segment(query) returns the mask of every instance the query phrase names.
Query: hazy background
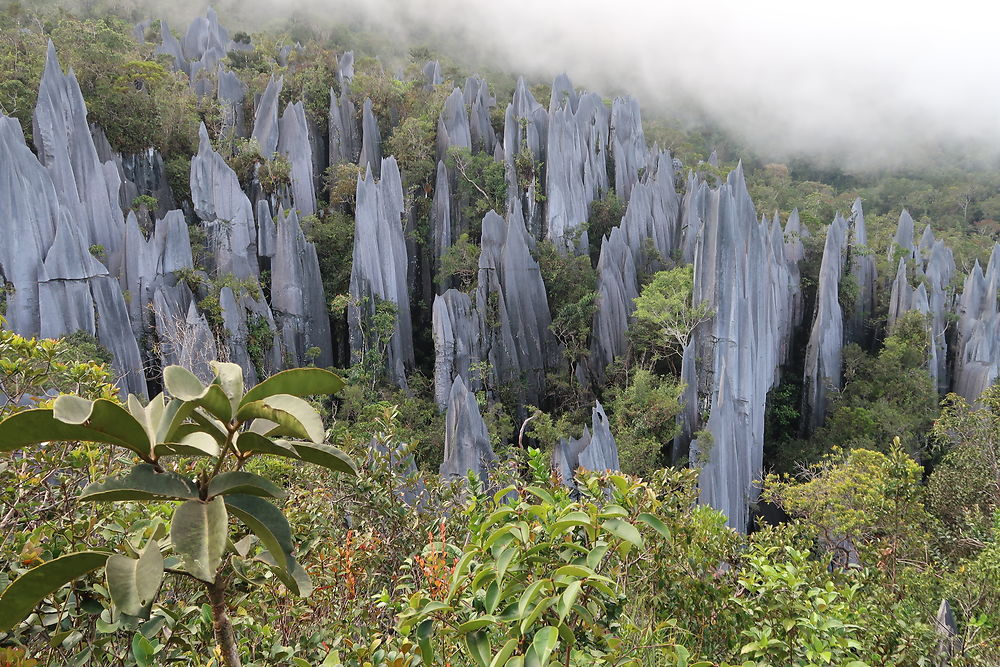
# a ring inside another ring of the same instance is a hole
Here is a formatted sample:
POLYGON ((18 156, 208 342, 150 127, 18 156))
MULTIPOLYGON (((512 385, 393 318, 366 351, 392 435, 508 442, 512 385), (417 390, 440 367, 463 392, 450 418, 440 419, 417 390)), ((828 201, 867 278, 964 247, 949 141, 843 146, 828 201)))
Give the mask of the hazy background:
MULTIPOLYGON (((645 109, 682 107, 705 113, 768 159, 807 155, 826 157, 846 167, 899 166, 940 146, 963 147, 992 158, 1000 154, 1000 8, 988 0, 939 2, 868 0, 659 1, 643 0, 414 0, 225 0, 214 3, 225 25, 233 29, 274 26, 291 17, 322 27, 358 21, 400 43, 417 42, 518 73, 545 78, 566 70, 576 85, 610 93, 626 90, 638 97, 645 109)), ((208 5, 204 1, 162 2, 154 10, 178 30, 208 5)))

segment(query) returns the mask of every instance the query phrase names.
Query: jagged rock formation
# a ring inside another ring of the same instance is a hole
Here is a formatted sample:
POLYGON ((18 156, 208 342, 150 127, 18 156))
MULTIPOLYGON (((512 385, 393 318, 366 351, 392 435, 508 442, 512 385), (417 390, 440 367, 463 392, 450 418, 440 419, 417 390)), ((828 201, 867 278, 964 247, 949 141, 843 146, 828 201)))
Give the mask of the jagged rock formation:
POLYGON ((482 360, 481 339, 483 328, 482 318, 478 309, 474 308, 470 296, 453 288, 434 298, 432 323, 435 355, 434 384, 436 402, 442 410, 446 407, 453 380, 460 376, 468 388, 475 393, 482 389, 479 373, 472 374, 472 366, 482 360))
POLYGON ((251 136, 259 145, 261 155, 268 160, 278 150, 279 130, 278 104, 283 84, 283 76, 276 79, 272 75, 266 88, 258 103, 255 114, 253 131, 251 136))
POLYGON ((497 142, 496 134, 491 122, 491 111, 496 105, 496 98, 490 94, 487 83, 478 76, 466 78, 465 86, 463 90, 465 106, 470 107, 470 132, 473 151, 480 151, 493 155, 497 142))
POLYGON ((627 350, 626 335, 634 308, 634 300, 639 294, 632 252, 624 240, 625 233, 620 227, 612 228, 611 235, 603 238, 597 269, 597 298, 591 333, 591 354, 589 360, 589 368, 595 380, 601 379, 608 364, 627 350))
POLYGON ((429 61, 423 66, 422 71, 425 77, 425 85, 429 88, 443 84, 444 82, 440 64, 438 61, 429 61))
POLYGON ((954 376, 954 391, 971 400, 975 400, 982 391, 1000 379, 1000 338, 997 334, 1000 329, 1000 306, 997 301, 1000 294, 1000 244, 996 244, 992 252, 985 275, 977 262, 966 278, 963 291, 958 303, 957 313, 959 317, 956 329, 954 376))
POLYGON ((328 127, 329 137, 329 161, 331 166, 344 163, 352 163, 357 161, 360 150, 360 135, 356 118, 356 110, 351 98, 346 80, 341 87, 341 93, 339 97, 334 89, 330 88, 330 111, 328 127))
POLYGON ((621 224, 625 243, 629 246, 636 269, 647 273, 651 273, 662 268, 662 262, 670 259, 680 247, 680 200, 677 195, 674 184, 673 160, 667 150, 650 157, 650 165, 641 178, 632 184, 631 195, 621 224), (645 247, 647 243, 651 243, 652 254, 659 257, 650 256, 645 247))
POLYGON ((578 97, 566 75, 561 75, 554 81, 548 121, 546 179, 546 236, 562 249, 584 252, 588 245, 587 233, 583 232, 575 241, 575 247, 571 247, 577 229, 588 219, 590 203, 609 189, 605 157, 609 138, 609 113, 600 97, 592 92, 578 97))
POLYGON ((469 116, 466 110, 465 97, 461 89, 456 87, 446 100, 438 120, 437 144, 439 161, 446 159, 449 149, 453 147, 472 150, 472 140, 470 127, 469 116))
POLYGON ((857 293, 854 299, 852 311, 847 322, 845 332, 847 341, 866 345, 870 339, 870 328, 869 321, 875 310, 875 281, 876 277, 875 262, 868 245, 866 227, 861 199, 857 198, 853 204, 850 222, 851 226, 850 257, 850 273, 857 287, 857 293))
POLYGON ((251 203, 241 188, 237 176, 221 156, 212 147, 207 130, 202 123, 199 132, 200 141, 198 154, 191 161, 190 181, 192 201, 196 215, 202 220, 211 243, 214 257, 214 270, 221 274, 231 273, 238 279, 256 277, 259 271, 256 252, 257 235, 251 203))
POLYGON ((275 253, 272 259, 271 304, 279 329, 285 355, 293 365, 300 366, 311 361, 324 368, 333 364, 332 345, 327 307, 315 246, 307 241, 301 229, 296 211, 279 211, 275 224, 276 230, 275 253), (319 354, 309 351, 317 347, 319 354))
POLYGON ((482 220, 482 240, 476 301, 483 323, 483 347, 496 378, 495 386, 506 384, 522 399, 522 404, 537 404, 543 392, 545 369, 551 366, 554 346, 549 328, 551 319, 544 285, 538 265, 529 251, 529 236, 516 208, 507 223, 491 210, 482 220))
POLYGON ((631 97, 618 97, 613 102, 611 116, 611 140, 615 177, 615 191, 623 201, 629 201, 632 189, 639 179, 639 173, 648 166, 649 156, 641 121, 641 114, 638 101, 631 97))
POLYGON ((362 140, 360 152, 359 165, 362 171, 369 169, 373 171, 376 178, 382 177, 379 171, 382 159, 380 130, 373 111, 371 98, 366 98, 363 106, 362 123, 362 140))
POLYGON ((548 116, 545 110, 532 95, 523 79, 519 78, 512 100, 505 112, 503 140, 503 152, 508 190, 508 212, 518 208, 529 233, 536 238, 541 238, 544 228, 544 211, 537 195, 542 194, 537 190, 543 185, 530 178, 524 184, 517 164, 522 162, 520 172, 525 169, 524 161, 528 159, 533 170, 546 160, 545 151, 547 142, 548 116))
POLYGON ((294 205, 303 216, 316 214, 316 201, 313 168, 313 154, 309 130, 303 102, 288 103, 279 123, 278 152, 289 160, 291 167, 290 177, 291 181, 291 189, 294 205))
POLYGON ((553 466, 562 481, 570 486, 574 486, 573 477, 576 470, 581 469, 592 471, 619 471, 618 451, 616 442, 610 431, 608 418, 599 400, 592 411, 592 419, 591 428, 584 427, 583 433, 579 439, 562 439, 555 447, 553 453, 553 466))
POLYGON ((483 420, 474 394, 469 391, 461 377, 457 376, 452 384, 448 399, 445 430, 445 440, 443 460, 439 473, 446 478, 463 478, 471 472, 478 476, 485 484, 489 469, 496 459, 490 441, 488 430, 483 420))
POLYGON ((790 213, 784 229, 784 254, 787 266, 789 270, 792 287, 791 296, 791 320, 793 329, 801 325, 804 314, 804 309, 801 285, 801 276, 799 264, 805 257, 805 249, 802 239, 808 237, 808 230, 802 226, 797 208, 790 213))
POLYGON ((754 486, 762 467, 764 418, 767 393, 775 384, 791 330, 792 285, 779 227, 759 223, 739 165, 719 188, 708 191, 701 229, 695 232, 694 301, 709 304, 715 315, 696 329, 682 363, 682 377, 690 381, 685 394, 688 409, 680 421, 683 430, 674 443, 679 452, 690 450, 692 464, 702 466, 700 478, 700 499, 727 514, 729 525, 741 530, 747 527, 749 505, 758 494, 754 486), (696 430, 706 433, 692 440, 696 430))
MULTIPOLYGON (((437 167, 434 193, 431 213, 432 237, 434 256, 433 268, 435 272, 440 271, 442 258, 453 242, 452 218, 451 213, 451 196, 448 171, 443 161, 439 161, 437 167)), ((439 284, 440 289, 446 288, 447 284, 439 284)))
POLYGON ((893 242, 890 246, 889 251, 889 257, 891 260, 896 252, 902 253, 903 259, 912 260, 916 259, 916 247, 914 244, 914 222, 908 211, 904 208, 901 212, 893 242))
POLYGON ((406 386, 406 369, 411 367, 414 361, 407 277, 408 261, 401 220, 404 210, 402 185, 395 157, 383 159, 381 166, 382 178, 377 183, 369 167, 364 177, 358 179, 355 234, 350 289, 352 304, 348 311, 352 354, 355 361, 374 350, 376 343, 372 338, 371 323, 378 300, 391 301, 396 307, 395 329, 387 350, 387 366, 390 379, 401 387, 406 386))
POLYGON ((223 133, 232 132, 236 137, 246 137, 246 122, 243 104, 247 91, 246 85, 241 81, 237 75, 227 70, 220 65, 217 72, 217 97, 222 107, 223 113, 223 133))
POLYGON ((811 433, 822 424, 829 406, 829 394, 831 389, 840 390, 842 377, 842 350, 844 338, 844 318, 839 299, 839 285, 843 269, 843 257, 846 249, 848 226, 847 221, 838 213, 832 224, 828 227, 820 269, 814 318, 806 353, 803 383, 803 403, 802 407, 803 431, 811 433))

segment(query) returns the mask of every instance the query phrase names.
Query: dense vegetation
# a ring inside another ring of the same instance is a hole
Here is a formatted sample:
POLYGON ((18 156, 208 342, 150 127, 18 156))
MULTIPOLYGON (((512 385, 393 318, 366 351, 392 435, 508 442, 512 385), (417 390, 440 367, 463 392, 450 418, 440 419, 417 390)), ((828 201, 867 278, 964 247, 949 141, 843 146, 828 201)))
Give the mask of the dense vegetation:
MULTIPOLYGON (((881 282, 869 346, 851 346, 845 355, 845 383, 824 426, 808 440, 798 437, 801 348, 769 404, 764 500, 788 519, 741 536, 728 529, 721 514, 697 504, 696 472, 670 450, 682 401, 678 353, 693 327, 712 314, 691 303, 691 270, 659 257, 647 269, 627 352, 600 379, 579 380, 588 355, 600 237, 622 218, 624 207, 613 192, 591 205, 589 254, 569 258, 545 241, 535 247, 565 364, 547 378, 548 392, 520 436, 524 414, 507 387, 490 388, 500 400, 481 405, 495 448, 505 462, 489 482, 445 483, 434 474, 442 458, 444 421, 434 402, 427 354, 403 393, 381 378, 395 313, 388 302, 379 305, 364 355, 337 357, 344 388, 326 385, 308 393, 322 432, 292 434, 334 444, 354 459, 357 473, 303 466, 305 456, 201 457, 191 449, 173 451, 168 469, 207 490, 214 474, 252 473, 287 519, 288 539, 258 529, 252 520, 219 529, 212 541, 213 566, 195 577, 169 527, 182 506, 170 495, 97 504, 79 502, 81 489, 151 462, 132 449, 116 449, 58 430, 0 457, 0 590, 40 566, 77 552, 118 554, 136 572, 145 557, 163 560, 149 599, 126 599, 112 572, 96 566, 15 619, 0 609, 0 664, 233 664, 234 652, 244 664, 349 665, 927 665, 946 647, 954 665, 1000 665, 1000 389, 993 388, 974 406, 953 395, 940 399, 925 368, 927 337, 912 315, 886 328, 891 238, 902 205, 954 248, 961 270, 984 258, 1000 233, 1000 169, 943 154, 903 172, 879 173, 766 162, 709 124, 681 125, 666 115, 647 118, 647 139, 669 148, 684 165, 718 178, 741 157, 757 210, 786 216, 796 206, 810 231, 803 273, 807 305, 813 298, 825 224, 861 196, 881 282), (549 471, 548 454, 560 438, 579 434, 596 397, 605 404, 620 451, 623 474, 582 474, 569 489, 549 471), (959 635, 945 643, 933 620, 944 598, 957 616, 959 635), (220 587, 236 643, 223 653, 218 627, 220 587), (397 464, 412 453, 416 469, 397 464), (705 163, 717 149, 721 167, 705 163), (400 500, 419 494, 415 508, 400 500)), ((131 21, 142 18, 27 10, 14 2, 0 16, 0 110, 18 119, 30 140, 32 108, 49 38, 79 79, 92 121, 103 129, 114 149, 126 153, 154 147, 162 153, 176 199, 183 202, 199 121, 218 139, 221 109, 193 95, 186 77, 131 37, 131 21)), ((372 98, 386 150, 399 160, 417 229, 429 225, 437 120, 449 86, 427 87, 418 73, 424 61, 438 57, 449 80, 464 81, 466 67, 422 46, 403 56, 401 81, 377 57, 385 45, 363 32, 320 34, 297 22, 283 34, 254 34, 254 51, 229 53, 226 64, 257 94, 273 72, 285 75, 283 101, 303 99, 310 117, 324 126, 338 52, 356 49, 355 99, 372 98), (283 67, 274 58, 279 44, 303 43, 283 67)), ((61 341, 28 340, 0 330, 0 416, 13 419, 25 407, 46 410, 60 393, 116 405, 120 400, 96 342, 77 335, 61 341)), ((318 215, 303 221, 307 236, 317 246, 335 337, 345 339, 356 166, 342 165, 327 172, 318 215)), ((477 279, 479 220, 490 208, 504 214, 504 171, 485 153, 451 152, 469 230, 448 250, 435 279, 472 293, 477 279)), ((249 142, 233 141, 226 156, 241 179, 262 178, 276 188, 288 175, 249 142)), ((236 417, 200 395, 166 383, 172 397, 199 403, 184 427, 193 432, 236 417)), ((487 73, 497 99, 508 99, 515 81, 507 74, 487 73)), ((228 277, 212 276, 204 293, 217 296, 228 277)), ((414 294, 417 317, 429 318, 422 295, 414 294)), ((547 85, 532 88, 545 105, 547 85)))

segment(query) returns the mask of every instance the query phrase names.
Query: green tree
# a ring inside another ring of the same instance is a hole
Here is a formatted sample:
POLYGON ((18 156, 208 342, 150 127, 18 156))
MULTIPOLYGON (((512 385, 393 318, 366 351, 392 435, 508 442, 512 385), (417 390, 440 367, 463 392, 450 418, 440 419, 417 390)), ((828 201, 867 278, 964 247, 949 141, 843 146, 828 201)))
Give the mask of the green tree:
POLYGON ((679 356, 690 341, 691 336, 698 325, 710 319, 714 313, 705 302, 693 304, 693 267, 682 266, 670 270, 657 272, 650 283, 644 287, 635 301, 635 318, 636 324, 633 340, 649 364, 662 359, 679 356))
POLYGON ((344 383, 330 371, 311 368, 280 372, 247 392, 239 365, 214 362, 214 381, 207 386, 183 367, 173 366, 164 369, 164 383, 172 398, 158 395, 145 405, 132 395, 124 406, 105 398, 91 400, 68 394, 56 398, 53 407, 22 411, 0 422, 0 451, 13 451, 29 445, 54 441, 84 441, 124 448, 140 461, 126 475, 105 477, 85 486, 78 499, 85 502, 175 501, 167 540, 150 539, 136 556, 95 549, 63 555, 22 573, 0 595, 0 630, 13 629, 40 601, 74 579, 103 567, 111 598, 118 613, 133 617, 148 617, 166 571, 186 577, 203 586, 211 603, 215 638, 221 650, 223 663, 231 667, 241 665, 225 595, 234 573, 256 558, 269 565, 274 575, 296 594, 307 595, 311 588, 308 576, 296 560, 290 526, 281 511, 268 500, 284 498, 285 492, 271 481, 243 468, 255 456, 266 455, 307 462, 355 475, 355 465, 343 452, 324 443, 325 432, 317 411, 301 396, 338 392, 344 383), (264 548, 254 555, 251 540, 230 541, 229 518, 236 518, 264 548))

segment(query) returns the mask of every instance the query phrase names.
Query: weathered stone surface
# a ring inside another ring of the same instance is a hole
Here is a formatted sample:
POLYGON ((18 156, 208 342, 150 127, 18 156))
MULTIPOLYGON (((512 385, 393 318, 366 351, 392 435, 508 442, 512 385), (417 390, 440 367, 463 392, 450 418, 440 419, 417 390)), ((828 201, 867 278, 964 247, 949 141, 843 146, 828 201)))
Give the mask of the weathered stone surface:
POLYGON ((466 111, 465 99, 461 89, 456 87, 446 100, 439 116, 437 138, 438 160, 443 160, 447 158, 448 150, 453 147, 472 150, 472 142, 468 112, 466 111))
POLYGON ((710 187, 704 180, 700 179, 694 171, 689 171, 685 192, 681 206, 681 225, 683 232, 683 243, 682 258, 685 263, 693 263, 698 237, 708 216, 709 195, 710 187))
POLYGON ((890 246, 889 251, 889 257, 891 260, 896 252, 901 252, 903 257, 908 260, 916 259, 916 247, 914 244, 914 220, 905 208, 901 212, 893 242, 890 246))
POLYGON ((850 258, 850 273, 857 287, 857 295, 854 299, 853 307, 846 323, 845 336, 847 342, 852 342, 867 346, 871 339, 871 329, 870 320, 874 312, 875 304, 875 284, 876 274, 874 257, 867 243, 867 233, 861 199, 857 198, 853 204, 850 221, 851 235, 849 250, 850 258))
POLYGON ((534 238, 541 238, 544 228, 544 208, 538 201, 534 179, 522 188, 515 164, 518 155, 524 150, 530 154, 532 164, 536 166, 545 162, 548 126, 548 114, 532 95, 523 79, 519 78, 512 101, 506 108, 503 141, 503 151, 508 191, 508 212, 518 208, 529 232, 534 238))
POLYGON ((593 93, 578 97, 566 75, 560 75, 554 82, 549 114, 546 154, 546 237, 562 249, 582 252, 586 250, 588 243, 586 231, 579 233, 578 229, 588 219, 590 202, 604 195, 608 188, 606 160, 609 132, 609 114, 601 99, 593 93))
POLYGON ((167 212, 176 208, 176 203, 168 183, 165 166, 161 154, 157 150, 150 148, 140 153, 121 155, 123 185, 131 185, 130 193, 125 199, 125 208, 131 207, 135 197, 142 195, 150 196, 157 200, 157 205, 154 210, 149 211, 159 217, 163 217, 167 212))
POLYGON ((801 285, 801 276, 799 264, 805 257, 805 251, 802 239, 808 237, 808 230, 801 225, 800 216, 796 207, 790 214, 784 229, 784 254, 789 273, 792 286, 791 301, 791 321, 793 328, 800 326, 803 320, 804 309, 801 285))
POLYGON ((352 356, 356 361, 373 348, 374 342, 370 338, 371 318, 375 315, 376 300, 392 301, 396 308, 396 325, 387 353, 387 369, 390 379, 400 386, 406 386, 406 370, 413 365, 413 347, 407 276, 407 255, 401 220, 404 210, 401 180, 395 158, 389 157, 381 162, 382 179, 377 183, 370 168, 358 182, 357 190, 355 235, 350 290, 352 304, 348 310, 352 356))
POLYGON ((592 421, 591 428, 584 427, 582 436, 578 439, 563 439, 556 446, 553 452, 553 463, 561 479, 570 486, 575 486, 573 479, 576 470, 581 469, 597 472, 620 470, 617 445, 609 427, 609 420, 599 400, 592 411, 592 421))
POLYGON ((314 187, 313 158, 310 136, 303 103, 288 103, 279 123, 278 152, 289 160, 291 167, 291 187, 294 205, 303 216, 316 214, 316 199, 314 187))
POLYGON ((354 76, 354 63, 355 61, 353 51, 347 51, 339 56, 337 66, 337 80, 343 91, 344 85, 352 80, 354 76))
POLYGON ((382 160, 380 131, 377 120, 373 112, 372 100, 366 97, 363 108, 362 121, 362 139, 359 162, 362 171, 369 169, 373 172, 376 178, 381 178, 380 170, 382 160))
POLYGON ((842 349, 844 341, 842 309, 839 302, 839 284, 843 269, 843 258, 846 247, 847 222, 839 214, 828 228, 820 270, 815 315, 807 349, 804 374, 802 419, 805 432, 811 433, 823 423, 829 404, 830 389, 840 390, 842 378, 842 349))
POLYGON ((465 105, 470 107, 470 130, 473 152, 481 151, 491 155, 496 148, 497 142, 496 134, 491 121, 491 112, 497 103, 495 97, 490 94, 487 83, 477 76, 467 78, 463 91, 465 105))
POLYGON ((161 19, 160 24, 161 40, 161 44, 154 49, 154 55, 159 55, 163 54, 172 57, 174 61, 174 68, 179 71, 187 72, 188 68, 187 61, 183 53, 182 45, 172 33, 166 20, 161 19))
POLYGON ((279 128, 278 106, 280 93, 283 86, 283 76, 276 80, 272 75, 266 88, 258 103, 255 115, 253 131, 251 135, 258 143, 262 157, 269 158, 278 150, 279 128))
POLYGON ((226 346, 221 358, 240 365, 243 370, 245 380, 248 386, 254 385, 281 368, 283 363, 281 339, 276 332, 277 327, 270 309, 262 298, 255 299, 249 294, 237 295, 228 285, 220 291, 219 299, 223 325, 223 332, 226 346))
POLYGON ((216 343, 206 320, 197 310, 194 297, 183 282, 171 287, 164 285, 157 289, 153 298, 153 311, 155 320, 162 365, 181 365, 195 374, 205 382, 211 381, 213 375, 209 363, 218 358, 216 343))
POLYGON ((473 393, 480 391, 482 387, 479 373, 471 371, 473 364, 480 362, 483 357, 481 348, 483 323, 480 312, 473 305, 469 295, 454 289, 449 289, 444 294, 434 297, 432 326, 435 355, 434 383, 435 389, 435 399, 441 409, 445 409, 454 379, 459 376, 473 393))
POLYGON ((272 260, 271 293, 271 305, 279 329, 285 357, 299 367, 313 360, 317 366, 326 367, 333 364, 332 343, 327 306, 315 246, 305 240, 296 211, 279 211, 275 222, 276 230, 275 254, 272 260), (318 348, 319 354, 313 359, 310 354, 311 348, 318 348))
POLYGON ((935 617, 934 629, 938 639, 934 659, 934 667, 948 667, 953 657, 962 651, 962 640, 959 634, 958 626, 953 612, 947 599, 942 599, 935 617))
POLYGON ((221 274, 231 273, 240 279, 257 276, 259 270, 256 253, 257 234, 251 204, 241 188, 236 174, 212 147, 206 128, 202 123, 199 132, 200 141, 198 154, 192 158, 190 182, 192 201, 196 213, 203 222, 211 242, 214 256, 215 270, 221 274))
POLYGON ((329 160, 331 166, 344 163, 352 163, 357 161, 360 149, 360 134, 356 118, 356 111, 345 82, 341 87, 342 92, 339 98, 335 90, 330 88, 330 112, 328 129, 329 133, 329 160))
POLYGON ((954 374, 954 391, 970 400, 976 400, 983 390, 1000 380, 1000 338, 997 334, 1000 329, 1000 307, 997 300, 1000 295, 1000 244, 996 244, 993 250, 985 274, 977 262, 966 278, 962 294, 958 303, 957 313, 959 317, 956 328, 954 374))
POLYGON ((625 243, 629 246, 636 269, 648 273, 663 269, 662 261, 670 259, 680 247, 681 240, 680 217, 680 200, 674 187, 673 163, 669 152, 664 151, 651 157, 649 166, 642 178, 633 185, 630 198, 621 225, 625 243), (651 246, 654 251, 652 258, 643 250, 647 242, 651 242, 651 246))
POLYGON ((497 459, 490 444, 489 433, 481 415, 475 395, 468 390, 461 376, 456 376, 449 394, 445 430, 444 458, 440 468, 440 474, 447 478, 464 478, 471 472, 476 475, 485 483, 488 479, 488 470, 497 459))
MULTIPOLYGON (((442 258, 453 242, 453 235, 451 213, 451 198, 448 171, 443 161, 439 161, 437 168, 434 194, 431 213, 433 247, 434 251, 434 269, 435 273, 440 270, 442 258)), ((449 286, 445 284, 439 284, 439 290, 443 291, 449 286)))
POLYGON ((637 275, 631 250, 624 240, 624 233, 620 227, 614 227, 609 236, 603 238, 597 269, 597 281, 596 285, 597 299, 592 325, 591 341, 590 370, 595 379, 603 378, 605 367, 617 357, 625 353, 627 346, 626 334, 631 322, 631 317, 634 310, 634 300, 638 295, 637 275))
POLYGON ((425 79, 425 87, 430 88, 444 83, 444 79, 442 73, 440 63, 437 61, 428 61, 422 69, 425 79))
POLYGON ((217 97, 222 107, 223 115, 223 132, 230 131, 237 137, 246 137, 246 122, 243 102, 247 92, 247 88, 237 75, 219 65, 217 72, 217 97))
POLYGON ((120 270, 122 245, 124 234, 124 220, 118 201, 120 185, 114 168, 106 169, 98 156, 87 120, 87 110, 74 74, 63 74, 50 40, 33 119, 33 134, 39 161, 48 169, 59 201, 76 224, 82 227, 82 235, 88 245, 101 245, 105 250, 107 267, 116 275, 120 270))
POLYGON ((623 201, 629 201, 632 189, 639 179, 639 172, 648 166, 649 154, 646 144, 641 119, 641 114, 638 101, 631 97, 618 97, 613 102, 611 116, 611 142, 615 175, 615 191, 623 201))
POLYGON ((708 303, 715 315, 696 330, 682 360, 682 374, 697 390, 688 389, 687 410, 679 421, 683 430, 675 443, 675 456, 682 457, 689 449, 692 465, 702 465, 699 487, 701 500, 726 513, 730 526, 742 530, 747 526, 749 504, 755 500, 758 491, 753 482, 760 478, 763 455, 764 420, 767 392, 775 385, 791 331, 792 278, 787 266, 777 226, 759 223, 739 165, 719 188, 707 191, 704 211, 689 219, 689 224, 701 219, 702 229, 691 232, 696 240, 694 255, 694 301, 708 303), (711 433, 711 444, 690 439, 699 429, 711 433))

